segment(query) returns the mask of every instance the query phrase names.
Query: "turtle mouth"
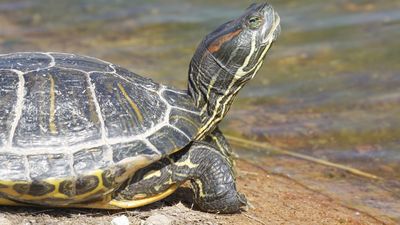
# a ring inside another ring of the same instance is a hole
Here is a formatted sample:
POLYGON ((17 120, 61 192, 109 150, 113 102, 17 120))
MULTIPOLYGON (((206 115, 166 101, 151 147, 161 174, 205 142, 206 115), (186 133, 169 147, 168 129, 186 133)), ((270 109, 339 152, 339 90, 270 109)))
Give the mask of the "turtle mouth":
POLYGON ((274 12, 274 26, 275 24, 274 28, 275 28, 273 32, 273 41, 275 41, 280 34, 281 32, 280 18, 278 14, 279 13, 274 12))
POLYGON ((263 28, 266 30, 264 32, 265 36, 262 41, 262 44, 265 45, 269 44, 276 40, 280 34, 281 30, 280 22, 280 18, 277 12, 273 11, 266 15, 265 16, 266 21, 270 21, 266 23, 269 24, 263 28))

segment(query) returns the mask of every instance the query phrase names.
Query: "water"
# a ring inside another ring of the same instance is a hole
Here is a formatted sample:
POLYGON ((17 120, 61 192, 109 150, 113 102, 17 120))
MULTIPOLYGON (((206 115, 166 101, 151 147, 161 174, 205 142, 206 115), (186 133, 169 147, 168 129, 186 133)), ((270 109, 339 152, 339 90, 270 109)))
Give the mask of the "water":
MULTIPOLYGON (((229 133, 260 141, 267 141, 277 146, 354 167, 383 177, 386 181, 373 187, 377 194, 383 186, 394 201, 399 200, 400 154, 400 2, 388 0, 380 1, 352 1, 340 0, 325 2, 313 0, 301 1, 290 0, 276 1, 271 2, 282 18, 282 34, 257 77, 242 92, 222 126, 229 133)), ((114 62, 162 83, 186 88, 188 64, 196 46, 207 33, 218 25, 240 14, 249 5, 250 1, 229 0, 207 1, 160 0, 148 1, 108 0, 90 1, 76 0, 62 1, 40 0, 30 1, 0 0, 0 52, 29 51, 54 51, 71 52, 93 56, 114 62)), ((395 205, 386 204, 383 208, 365 200, 362 204, 381 209, 381 213, 400 218, 395 205)), ((337 182, 323 187, 331 193, 339 186, 337 182)), ((359 181, 347 180, 348 183, 364 184, 365 180, 359 181)), ((296 174, 297 179, 307 180, 311 178, 296 174)), ((256 154, 247 149, 246 155, 256 154)), ((355 188, 351 185, 344 188, 355 188)), ((303 175, 310 171, 302 171, 303 175)))

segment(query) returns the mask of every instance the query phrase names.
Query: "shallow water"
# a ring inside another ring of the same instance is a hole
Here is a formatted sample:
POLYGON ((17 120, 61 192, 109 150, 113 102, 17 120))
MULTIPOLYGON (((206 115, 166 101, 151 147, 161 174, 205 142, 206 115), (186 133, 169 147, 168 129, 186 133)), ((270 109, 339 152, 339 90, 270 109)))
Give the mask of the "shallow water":
MULTIPOLYGON (((379 175, 389 182, 387 187, 395 192, 393 196, 399 196, 400 160, 400 2, 388 0, 380 1, 365 0, 353 1, 339 0, 326 2, 313 0, 303 1, 286 0, 280 1, 270 1, 279 13, 282 21, 282 33, 257 77, 241 93, 222 125, 228 133, 245 136, 258 141, 267 141, 277 146, 352 166, 379 175)), ((0 52, 27 51, 59 51, 86 54, 114 62, 160 82, 182 88, 186 87, 188 64, 195 47, 204 36, 217 25, 240 14, 251 2, 242 0, 194 1, 173 0, 168 2, 159 0, 151 1, 106 0, 92 1, 76 0, 62 1, 40 0, 0 0, 0 52)), ((257 154, 247 150, 246 155, 257 154)))

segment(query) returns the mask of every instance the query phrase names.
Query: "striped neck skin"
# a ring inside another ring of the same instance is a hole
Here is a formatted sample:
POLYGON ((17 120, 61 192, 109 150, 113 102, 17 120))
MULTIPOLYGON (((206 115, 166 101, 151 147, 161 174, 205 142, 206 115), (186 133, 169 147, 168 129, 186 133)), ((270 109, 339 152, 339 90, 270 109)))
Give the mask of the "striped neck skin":
POLYGON ((201 110, 202 127, 198 135, 198 139, 201 139, 210 132, 215 129, 218 124, 224 117, 229 110, 232 103, 239 91, 247 82, 253 78, 261 66, 263 62, 262 60, 254 67, 249 70, 247 76, 239 76, 231 73, 227 68, 220 66, 214 57, 209 53, 202 59, 206 61, 207 67, 201 67, 193 60, 190 66, 189 79, 188 91, 189 89, 189 94, 195 101, 196 107, 201 110))
POLYGON ((268 4, 263 3, 250 6, 244 15, 235 20, 222 25, 213 32, 207 36, 199 46, 190 64, 189 75, 188 93, 193 98, 198 109, 201 110, 202 126, 196 138, 199 140, 206 136, 209 132, 213 131, 229 110, 232 103, 239 91, 247 82, 253 78, 262 65, 267 52, 279 34, 280 30, 279 21, 279 17, 268 4), (258 26, 249 23, 256 20, 258 26))

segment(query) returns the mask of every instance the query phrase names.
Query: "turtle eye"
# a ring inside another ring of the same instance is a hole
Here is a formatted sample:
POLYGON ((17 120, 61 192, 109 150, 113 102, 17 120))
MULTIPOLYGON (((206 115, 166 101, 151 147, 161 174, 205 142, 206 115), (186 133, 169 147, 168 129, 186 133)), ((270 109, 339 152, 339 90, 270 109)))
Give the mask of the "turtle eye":
POLYGON ((249 28, 254 30, 260 28, 260 27, 262 23, 262 21, 261 17, 257 16, 253 16, 248 19, 248 24, 249 28))

